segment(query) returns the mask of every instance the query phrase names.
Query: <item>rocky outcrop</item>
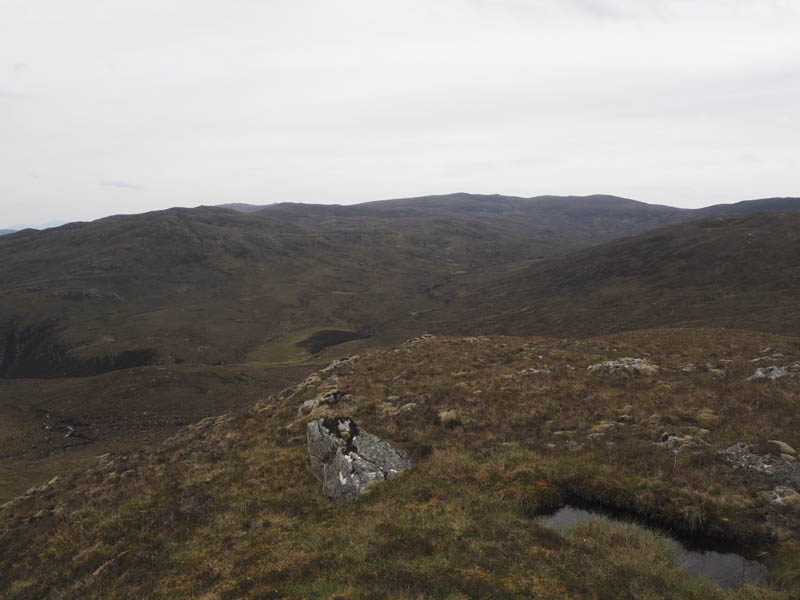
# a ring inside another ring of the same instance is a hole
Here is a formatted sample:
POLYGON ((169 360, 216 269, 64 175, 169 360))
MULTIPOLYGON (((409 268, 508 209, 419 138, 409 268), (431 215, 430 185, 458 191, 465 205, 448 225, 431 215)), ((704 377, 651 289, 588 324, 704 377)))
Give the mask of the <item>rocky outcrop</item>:
POLYGON ((757 369, 750 379, 754 381, 767 381, 765 380, 773 381, 788 375, 789 369, 785 367, 768 366, 770 367, 762 367, 757 369))
POLYGON ((586 368, 591 373, 622 373, 634 376, 651 375, 658 373, 658 366, 646 358, 623 358, 616 360, 611 360, 593 364, 586 368))
POLYGON ((319 396, 305 401, 298 408, 298 412, 303 413, 310 413, 316 408, 321 405, 332 405, 338 403, 341 398, 346 394, 338 389, 331 389, 319 396))
POLYGON ((706 441, 694 436, 686 434, 682 435, 676 433, 665 431, 659 437, 658 444, 663 446, 675 454, 682 452, 688 452, 701 450, 709 445, 706 441))
POLYGON ((737 443, 722 451, 722 455, 734 468, 758 472, 771 478, 780 484, 800 490, 800 463, 796 462, 794 456, 783 453, 778 457, 767 454, 758 454, 752 445, 737 443))
POLYGON ((341 502, 355 500, 362 494, 370 483, 392 479, 413 467, 413 461, 406 453, 358 427, 350 417, 336 417, 334 418, 321 418, 307 424, 307 440, 312 472, 315 478, 322 482, 322 491, 325 496, 341 502))

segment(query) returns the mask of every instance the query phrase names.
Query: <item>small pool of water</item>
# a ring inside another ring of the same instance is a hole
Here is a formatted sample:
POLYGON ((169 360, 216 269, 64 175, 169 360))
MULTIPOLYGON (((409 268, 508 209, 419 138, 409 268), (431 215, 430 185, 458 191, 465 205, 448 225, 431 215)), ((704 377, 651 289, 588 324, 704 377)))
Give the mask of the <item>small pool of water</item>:
MULTIPOLYGON (((678 559, 690 573, 713 580, 726 587, 735 587, 746 582, 757 582, 763 580, 767 573, 767 567, 761 562, 747 558, 741 554, 730 544, 693 539, 689 540, 680 539, 670 535, 679 546, 678 559)), ((587 522, 593 518, 600 517, 619 522, 638 523, 633 519, 626 519, 598 510, 592 510, 571 505, 567 505, 550 514, 542 515, 536 519, 541 523, 555 529, 563 529, 587 522)))

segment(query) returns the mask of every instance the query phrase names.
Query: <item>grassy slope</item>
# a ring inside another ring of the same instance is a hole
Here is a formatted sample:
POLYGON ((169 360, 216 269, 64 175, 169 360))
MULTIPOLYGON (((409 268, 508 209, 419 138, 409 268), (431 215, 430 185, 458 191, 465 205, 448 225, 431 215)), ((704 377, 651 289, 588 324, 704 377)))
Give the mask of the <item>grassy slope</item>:
POLYGON ((203 365, 173 365, 134 368, 87 378, 0 380, 0 480, 0 504, 57 474, 65 473, 105 452, 120 452, 159 442, 185 425, 209 415, 237 409, 284 388, 314 368, 306 364, 289 368, 267 368, 256 365, 207 366, 203 365))
POLYGON ((190 419, 251 402, 252 395, 233 392, 218 406, 191 392, 217 377, 218 367, 190 362, 247 361, 233 369, 258 375, 252 389, 274 390, 295 375, 290 368, 351 353, 426 330, 443 331, 592 335, 604 331, 682 323, 727 325, 797 333, 797 215, 749 215, 687 224, 590 249, 561 260, 531 262, 523 259, 566 247, 566 241, 545 234, 559 231, 589 243, 582 231, 601 237, 676 216, 674 211, 615 198, 523 199, 457 195, 342 207, 273 206, 266 210, 271 216, 248 215, 217 209, 174 210, 67 226, 43 232, 22 232, 3 248, 1 307, 3 315, 21 314, 28 321, 59 316, 67 358, 104 355, 142 346, 156 348, 161 361, 186 360, 174 368, 183 383, 167 398, 165 388, 130 382, 137 378, 150 381, 147 369, 81 381, 0 380, 0 500, 105 451, 163 439, 183 422, 172 408, 179 402, 190 419), (357 330, 372 337, 331 348, 315 359, 299 342, 323 329, 357 330), (92 441, 69 437, 53 447, 42 444, 46 436, 57 440, 42 412, 51 411, 64 423, 86 422, 92 441), (128 412, 130 421, 121 423, 119 414, 128 412), (120 397, 117 389, 137 390, 120 397))
MULTIPOLYGON (((57 322, 55 336, 48 336, 38 353, 45 358, 61 355, 61 362, 114 355, 127 350, 153 349, 162 363, 178 359, 195 362, 243 360, 252 356, 272 356, 300 331, 312 329, 352 329, 394 340, 419 329, 413 318, 436 305, 435 297, 454 275, 502 266, 515 261, 553 255, 674 221, 686 212, 612 197, 529 199, 455 195, 444 197, 372 203, 350 207, 275 205, 249 215, 219 208, 173 209, 140 215, 120 216, 46 230, 21 232, 1 239, 0 290, 0 325, 12 324, 15 329, 47 321, 57 322)), ((42 375, 58 375, 71 369, 67 367, 40 370, 42 375)), ((29 375, 37 369, 13 368, 6 375, 29 375)))
POLYGON ((778 362, 800 359, 800 339, 744 332, 700 329, 647 331, 579 341, 520 338, 423 339, 351 360, 281 395, 264 399, 232 419, 205 420, 158 446, 99 459, 91 468, 65 477, 0 509, 0 593, 12 598, 159 597, 252 598, 752 598, 790 600, 800 589, 797 506, 773 511, 768 502, 770 481, 736 472, 716 454, 731 443, 780 439, 799 447, 797 401, 800 379, 795 375, 767 385, 747 381, 766 345, 778 362), (672 547, 663 538, 624 526, 592 525, 560 536, 530 520, 540 507, 552 506, 571 494, 618 505, 672 526, 722 536, 760 540, 773 531, 778 536, 768 548, 773 577, 767 586, 728 590, 688 577, 675 562, 672 547), (309 469, 303 434, 307 417, 298 417, 297 406, 334 385, 350 394, 335 411, 353 416, 363 427, 408 449, 419 463, 413 472, 375 488, 356 503, 336 506, 322 497, 309 469), (586 365, 618 356, 648 356, 662 368, 658 374, 641 378, 587 373, 586 365), (663 430, 702 437, 710 445, 675 455, 655 443, 663 430), (458 419, 445 425, 437 414, 455 409, 458 419), (690 361, 700 368, 688 374, 679 368, 690 361), (550 373, 520 373, 534 367, 550 373))
POLYGON ((58 340, 68 348, 68 357, 102 356, 140 348, 154 348, 162 361, 208 362, 242 360, 251 352, 271 343, 281 344, 288 335, 311 327, 346 328, 366 326, 397 306, 399 297, 409 306, 426 300, 421 288, 455 267, 443 257, 408 259, 410 251, 394 232, 375 230, 359 234, 337 231, 310 233, 281 222, 219 209, 192 209, 122 217, 11 237, 0 249, 5 254, 0 312, 6 321, 16 319, 20 326, 48 319, 58 319, 58 340), (362 302, 353 302, 351 297, 336 291, 356 294, 362 302))
POLYGON ((723 216, 677 225, 583 250, 568 256, 521 267, 488 281, 467 276, 451 285, 451 304, 431 319, 431 327, 455 327, 449 314, 457 314, 459 323, 469 322, 471 330, 573 336, 668 325, 704 325, 745 328, 800 335, 800 214, 794 212, 723 216))

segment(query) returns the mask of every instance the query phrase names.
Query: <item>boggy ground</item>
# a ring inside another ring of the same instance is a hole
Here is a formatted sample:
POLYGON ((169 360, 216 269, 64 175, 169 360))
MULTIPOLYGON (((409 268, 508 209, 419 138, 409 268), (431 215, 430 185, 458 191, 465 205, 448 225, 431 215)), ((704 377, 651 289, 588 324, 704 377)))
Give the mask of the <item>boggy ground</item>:
POLYGON ((99 457, 92 467, 57 479, 0 508, 0 596, 12 598, 133 598, 152 597, 237 598, 721 598, 792 599, 800 593, 800 508, 789 488, 765 473, 734 467, 720 452, 742 441, 775 464, 793 464, 769 439, 800 448, 798 405, 800 374, 796 369, 774 383, 748 380, 758 366, 790 366, 800 358, 800 339, 726 330, 689 329, 644 331, 579 341, 536 338, 422 338, 342 362, 237 414, 207 419, 158 445, 125 455, 99 457), (561 534, 541 526, 532 517, 572 496, 625 508, 660 524, 752 544, 771 568, 768 582, 730 590, 689 576, 676 562, 674 547, 667 538, 629 526, 597 523, 561 534), (360 426, 409 451, 418 463, 412 472, 374 487, 356 502, 338 505, 324 498, 310 471, 304 436, 306 423, 316 416, 351 415, 360 426), (640 358, 638 373, 587 366, 624 357, 640 358), (344 392, 336 405, 321 403, 309 414, 297 407, 334 389, 344 392))

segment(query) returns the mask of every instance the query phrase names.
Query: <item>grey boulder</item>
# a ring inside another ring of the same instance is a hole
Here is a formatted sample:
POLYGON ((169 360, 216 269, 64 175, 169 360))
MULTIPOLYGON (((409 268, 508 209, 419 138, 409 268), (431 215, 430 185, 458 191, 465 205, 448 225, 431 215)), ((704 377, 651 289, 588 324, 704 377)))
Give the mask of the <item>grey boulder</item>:
POLYGON ((322 482, 322 491, 324 495, 338 501, 349 501, 358 498, 371 482, 389 480, 414 467, 412 460, 406 453, 358 427, 350 417, 323 418, 307 423, 307 440, 312 472, 315 478, 322 482))
POLYGON ((758 368, 750 378, 752 380, 768 380, 773 381, 788 375, 788 369, 784 367, 768 366, 770 367, 764 367, 758 368))

